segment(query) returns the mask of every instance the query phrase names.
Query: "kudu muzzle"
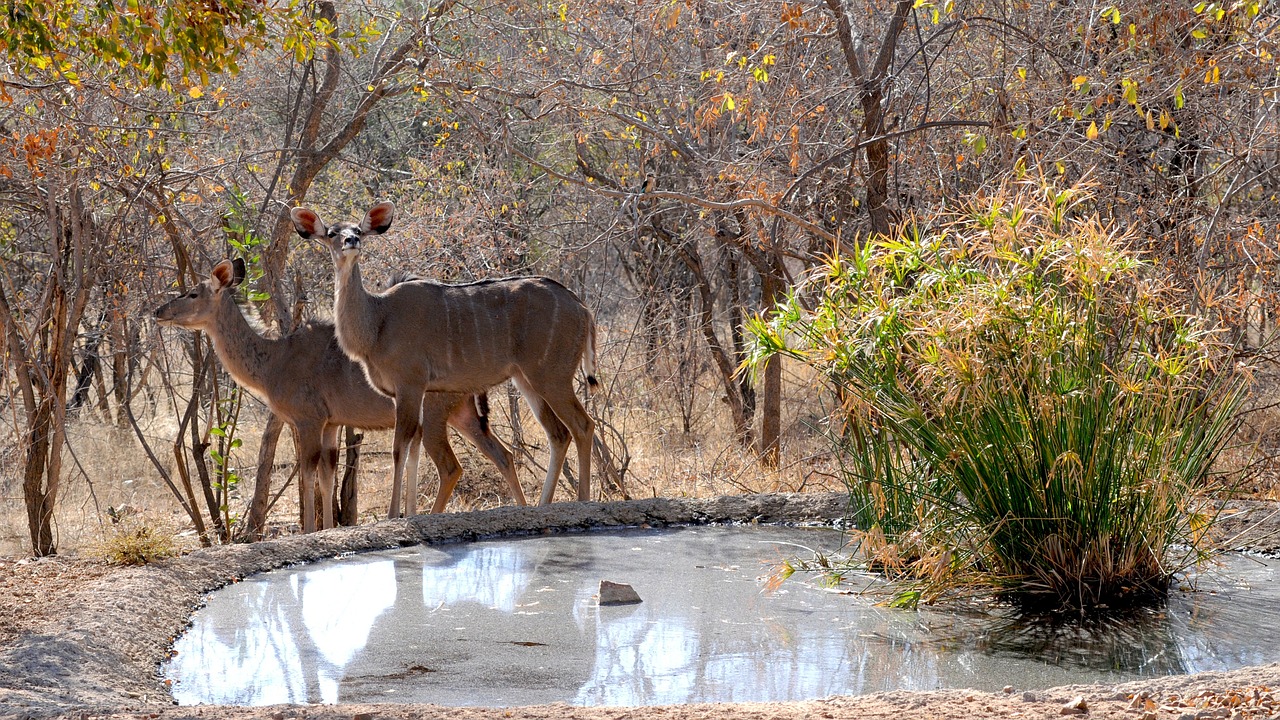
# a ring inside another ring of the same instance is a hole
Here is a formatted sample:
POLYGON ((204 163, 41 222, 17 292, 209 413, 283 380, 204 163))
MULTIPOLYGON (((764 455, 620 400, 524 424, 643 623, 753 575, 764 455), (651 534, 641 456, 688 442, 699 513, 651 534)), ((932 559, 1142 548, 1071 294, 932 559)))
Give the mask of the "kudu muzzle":
POLYGON ((358 251, 360 248, 360 244, 362 237, 362 233, 356 228, 340 230, 339 237, 341 240, 341 247, 344 252, 353 250, 358 251))

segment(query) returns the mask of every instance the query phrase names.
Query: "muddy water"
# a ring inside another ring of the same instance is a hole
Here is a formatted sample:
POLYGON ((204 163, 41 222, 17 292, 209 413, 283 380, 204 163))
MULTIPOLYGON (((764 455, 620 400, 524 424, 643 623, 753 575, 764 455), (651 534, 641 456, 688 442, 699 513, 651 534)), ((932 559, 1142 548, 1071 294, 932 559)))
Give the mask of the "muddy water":
POLYGON ((176 644, 177 655, 163 668, 178 702, 256 705, 290 702, 417 702, 450 705, 512 706, 563 701, 571 704, 628 706, 697 702, 791 700, 898 689, 1040 687, 1230 668, 1280 661, 1280 615, 1280 590, 1274 562, 1237 557, 1176 590, 1167 608, 1108 625, 1051 627, 999 617, 879 608, 874 597, 833 592, 797 575, 772 591, 767 580, 780 559, 808 555, 806 548, 837 548, 841 537, 831 530, 758 527, 702 527, 571 534, 381 551, 266 573, 214 593, 176 644), (603 579, 632 584, 643 603, 600 608, 594 596, 603 579))

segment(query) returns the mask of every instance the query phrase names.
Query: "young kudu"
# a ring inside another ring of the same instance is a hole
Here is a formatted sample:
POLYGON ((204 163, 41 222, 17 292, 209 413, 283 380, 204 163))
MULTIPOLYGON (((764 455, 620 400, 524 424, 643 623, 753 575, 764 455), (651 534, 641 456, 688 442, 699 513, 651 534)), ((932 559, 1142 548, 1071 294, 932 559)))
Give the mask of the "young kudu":
POLYGON ((382 293, 370 293, 363 287, 358 263, 362 238, 384 233, 392 224, 394 209, 389 201, 374 205, 360 223, 342 222, 328 228, 314 211, 300 207, 292 209, 293 226, 303 238, 320 240, 328 246, 335 268, 335 324, 341 349, 364 366, 372 385, 395 399, 394 483, 405 473, 415 476, 417 457, 410 451, 420 430, 419 405, 424 391, 478 392, 511 378, 547 434, 551 453, 539 503, 550 503, 567 453, 570 436, 576 444, 579 466, 577 499, 589 500, 591 451, 595 424, 575 395, 573 380, 579 364, 583 365, 589 387, 594 388, 595 332, 592 314, 573 292, 551 279, 539 277, 511 278, 450 285, 427 281, 403 282, 382 293))
MULTIPOLYGON (((270 409, 291 426, 299 447, 299 472, 302 485, 303 531, 315 531, 315 485, 318 480, 322 501, 322 526, 333 527, 333 485, 338 453, 338 427, 345 425, 365 429, 388 429, 395 426, 395 404, 368 384, 363 369, 340 350, 332 324, 311 323, 278 340, 262 336, 251 327, 234 299, 234 288, 244 280, 244 264, 240 260, 219 262, 208 278, 184 295, 169 301, 154 312, 159 323, 207 332, 222 363, 239 385, 264 401, 270 409)), ((421 403, 424 443, 440 474, 440 489, 431 512, 443 511, 462 471, 448 440, 446 421, 492 460, 509 484, 517 505, 525 505, 511 453, 490 433, 486 418, 479 415, 476 396, 459 393, 426 393, 421 403)), ((417 483, 410 483, 405 501, 408 515, 416 514, 417 483)), ((390 506, 390 517, 399 517, 401 487, 398 479, 390 506)))

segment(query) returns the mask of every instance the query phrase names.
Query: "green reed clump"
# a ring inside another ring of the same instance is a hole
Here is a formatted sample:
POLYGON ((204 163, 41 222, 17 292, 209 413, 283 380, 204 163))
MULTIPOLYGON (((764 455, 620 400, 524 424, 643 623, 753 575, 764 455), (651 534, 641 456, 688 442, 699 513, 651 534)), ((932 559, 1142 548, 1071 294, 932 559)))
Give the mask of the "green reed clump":
POLYGON ((782 353, 820 370, 839 401, 830 434, 842 451, 853 519, 862 532, 862 555, 872 565, 903 581, 897 601, 907 605, 962 593, 989 591, 1033 609, 1113 607, 1162 597, 1171 575, 1206 557, 1206 529, 1213 519, 1199 499, 1206 478, 1236 428, 1245 390, 1244 378, 1208 320, 1187 311, 1182 296, 1126 248, 1131 240, 1078 211, 1085 192, 1042 187, 999 195, 935 228, 908 226, 896 236, 870 240, 835 258, 800 286, 779 313, 752 322, 755 362, 782 353))

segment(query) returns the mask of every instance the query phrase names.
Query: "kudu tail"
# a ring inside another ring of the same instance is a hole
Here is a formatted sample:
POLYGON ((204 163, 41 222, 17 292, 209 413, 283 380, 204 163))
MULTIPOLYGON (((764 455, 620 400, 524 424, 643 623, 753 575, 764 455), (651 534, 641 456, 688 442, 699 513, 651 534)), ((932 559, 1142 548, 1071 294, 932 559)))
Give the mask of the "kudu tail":
POLYGON ((489 421, 490 409, 488 397, 486 392, 477 393, 472 396, 481 430, 487 434, 490 429, 490 425, 489 421))
POLYGON ((585 374, 589 393, 595 393, 599 388, 599 382, 595 375, 596 371, 596 332, 594 318, 589 312, 588 318, 586 351, 582 367, 585 374))

